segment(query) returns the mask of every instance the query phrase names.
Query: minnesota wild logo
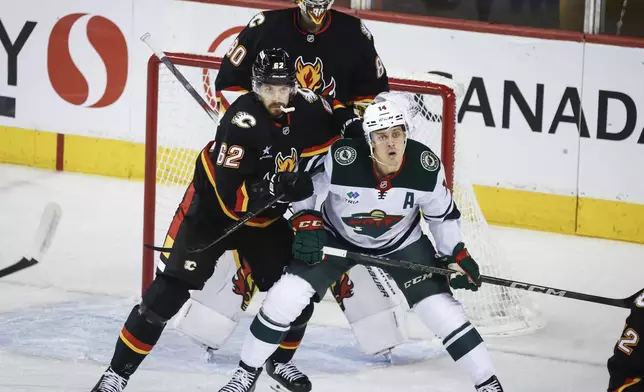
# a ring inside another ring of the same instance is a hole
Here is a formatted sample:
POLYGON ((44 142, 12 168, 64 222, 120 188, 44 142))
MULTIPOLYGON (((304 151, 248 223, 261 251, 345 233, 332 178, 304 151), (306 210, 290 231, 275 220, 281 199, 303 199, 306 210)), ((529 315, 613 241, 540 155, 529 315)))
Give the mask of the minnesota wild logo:
POLYGON ((381 210, 374 210, 368 213, 360 213, 352 214, 351 217, 343 217, 342 219, 345 224, 353 228, 355 233, 366 235, 376 239, 388 231, 404 217, 400 215, 389 215, 385 212, 381 210))

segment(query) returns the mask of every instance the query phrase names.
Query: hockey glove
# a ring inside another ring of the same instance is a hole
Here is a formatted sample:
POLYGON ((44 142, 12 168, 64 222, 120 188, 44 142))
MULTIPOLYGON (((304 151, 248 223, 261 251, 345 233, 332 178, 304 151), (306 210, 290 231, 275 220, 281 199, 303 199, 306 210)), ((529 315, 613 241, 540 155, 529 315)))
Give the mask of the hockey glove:
POLYGON ((349 119, 344 123, 342 128, 341 133, 345 138, 355 138, 364 137, 364 131, 362 125, 363 121, 358 117, 354 117, 349 119))
POLYGON ((321 214, 319 211, 311 210, 303 210, 293 215, 288 221, 295 234, 292 249, 293 255, 295 259, 303 261, 310 265, 314 265, 323 260, 324 256, 322 249, 326 244, 327 240, 327 235, 325 231, 321 214))
POLYGON ((289 202, 300 201, 309 198, 313 193, 313 183, 310 173, 297 171, 298 172, 281 172, 273 174, 270 180, 270 192, 274 197, 283 194, 287 195, 282 201, 289 202))
POLYGON ((456 271, 456 272, 450 275, 449 278, 450 286, 454 289, 466 289, 474 291, 477 291, 481 284, 481 279, 478 265, 469 253, 462 242, 459 242, 456 246, 451 257, 447 256, 443 258, 444 264, 450 269, 456 271))

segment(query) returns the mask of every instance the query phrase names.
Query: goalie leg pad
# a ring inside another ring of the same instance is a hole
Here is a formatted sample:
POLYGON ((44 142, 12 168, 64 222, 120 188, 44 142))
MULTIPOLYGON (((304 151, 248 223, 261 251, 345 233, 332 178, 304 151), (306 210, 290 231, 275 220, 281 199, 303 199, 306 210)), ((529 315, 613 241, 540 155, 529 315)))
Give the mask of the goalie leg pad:
POLYGON ((241 260, 236 250, 224 254, 217 262, 217 266, 212 277, 206 281, 204 288, 199 291, 193 291, 190 298, 182 308, 174 322, 174 327, 180 332, 188 336, 200 344, 216 349, 222 346, 229 337, 238 323, 243 312, 248 307, 255 291, 255 287, 251 273, 245 261, 241 260))
POLYGON ((370 355, 380 353, 405 342, 408 338, 406 313, 407 305, 404 296, 391 276, 379 268, 358 265, 353 268, 332 286, 331 290, 350 324, 355 337, 362 351, 370 355))
POLYGON ((233 332, 239 321, 239 317, 234 318, 230 318, 215 310, 191 298, 186 303, 181 309, 174 322, 175 329, 199 343, 211 348, 218 349, 224 344, 233 332))
POLYGON ((470 377, 474 385, 479 385, 496 374, 488 351, 479 333, 467 319, 462 305, 449 294, 443 293, 425 298, 415 305, 414 310, 429 329, 443 340, 443 344, 450 355, 454 360, 470 377))

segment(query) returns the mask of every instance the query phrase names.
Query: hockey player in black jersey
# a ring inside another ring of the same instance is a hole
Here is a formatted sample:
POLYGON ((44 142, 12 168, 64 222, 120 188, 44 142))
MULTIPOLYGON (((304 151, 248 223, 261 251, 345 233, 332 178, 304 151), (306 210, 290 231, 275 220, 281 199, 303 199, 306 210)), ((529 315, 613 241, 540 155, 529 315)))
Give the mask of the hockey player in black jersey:
POLYGON ((644 334, 644 290, 631 305, 631 312, 627 319, 622 335, 615 346, 613 355, 608 361, 608 369, 610 377, 609 383, 608 392, 644 392, 644 348, 641 347, 640 341, 644 334))
MULTIPOLYGON (((227 250, 236 249, 250 266, 255 283, 264 292, 281 276, 283 269, 291 260, 292 230, 283 215, 289 204, 285 202, 267 210, 215 245, 198 252, 193 251, 211 243, 244 214, 264 205, 277 194, 285 194, 287 202, 308 198, 314 192, 310 174, 298 170, 302 159, 326 152, 339 133, 330 103, 309 91, 298 92, 293 65, 284 49, 260 51, 253 67, 252 91, 240 97, 222 118, 214 141, 207 144, 197 158, 193 181, 189 186, 170 226, 165 243, 173 251, 162 254, 155 280, 145 293, 140 304, 134 307, 121 330, 110 365, 92 391, 97 392, 121 392, 128 380, 157 342, 167 322, 175 315, 190 296, 189 290, 199 290, 213 273, 216 261, 227 250)), ((297 371, 293 363, 271 363, 274 371, 285 371, 290 376, 297 371)), ((305 325, 313 312, 311 303, 292 325, 305 325)), ((295 386, 301 391, 310 391, 309 379, 303 375, 295 386)))
POLYGON ((296 69, 298 84, 319 94, 332 97, 335 114, 346 127, 344 134, 348 137, 362 137, 361 125, 353 110, 355 105, 368 104, 378 93, 388 90, 388 80, 385 68, 375 49, 373 36, 360 19, 332 9, 333 0, 296 0, 298 7, 261 12, 253 17, 228 50, 215 82, 220 110, 226 110, 231 96, 230 92, 247 91, 251 88, 249 78, 252 62, 258 52, 265 48, 282 47, 289 53, 296 69))
POLYGON ((455 272, 448 277, 423 273, 402 268, 385 268, 402 291, 409 304, 426 326, 441 339, 448 353, 470 379, 478 392, 503 392, 487 349, 478 331, 468 320, 462 305, 453 297, 450 288, 476 290, 482 285, 479 267, 463 243, 459 225, 460 213, 445 182, 445 173, 440 160, 427 146, 407 138, 410 128, 400 107, 391 99, 392 93, 381 93, 366 110, 363 125, 365 136, 360 139, 343 139, 334 143, 324 160, 325 172, 313 179, 315 196, 292 205, 295 211, 291 220, 295 233, 293 249, 294 261, 268 292, 260 310, 252 323, 242 349, 239 367, 231 380, 219 392, 251 392, 263 364, 278 346, 282 335, 288 326, 309 303, 312 298, 320 298, 332 282, 358 262, 342 255, 342 249, 366 254, 389 257, 394 260, 406 260, 431 266, 446 266, 455 272), (427 223, 436 245, 421 231, 421 219, 427 223), (314 210, 317 197, 324 198, 321 211, 314 210), (334 250, 323 252, 325 246, 330 246, 334 250))

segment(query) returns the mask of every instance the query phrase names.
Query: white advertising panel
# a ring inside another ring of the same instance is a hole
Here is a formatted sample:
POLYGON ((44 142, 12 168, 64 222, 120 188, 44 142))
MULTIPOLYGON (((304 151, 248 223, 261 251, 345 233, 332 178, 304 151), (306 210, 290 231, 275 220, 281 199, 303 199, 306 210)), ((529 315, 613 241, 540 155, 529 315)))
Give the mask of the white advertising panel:
POLYGON ((4 125, 72 134, 131 140, 132 136, 129 126, 128 109, 130 99, 138 99, 130 95, 129 71, 134 65, 129 62, 130 29, 133 25, 131 0, 104 2, 89 2, 81 0, 42 1, 36 0, 22 0, 18 2, 9 1, 0 3, 1 26, 0 34, 5 34, 12 46, 0 51, 0 94, 7 99, 13 99, 15 112, 0 116, 0 124, 4 125))
POLYGON ((580 141, 579 182, 579 196, 644 204, 644 49, 618 47, 588 43, 585 48, 583 104, 585 114, 590 130, 588 137, 582 137, 580 141))

